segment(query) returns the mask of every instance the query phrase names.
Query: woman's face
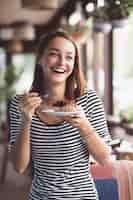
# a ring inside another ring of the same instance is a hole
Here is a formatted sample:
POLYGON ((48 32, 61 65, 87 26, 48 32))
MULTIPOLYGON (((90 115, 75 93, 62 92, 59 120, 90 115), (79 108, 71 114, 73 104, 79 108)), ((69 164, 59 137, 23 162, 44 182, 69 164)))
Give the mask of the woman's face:
POLYGON ((45 50, 40 62, 43 67, 43 70, 45 78, 52 83, 64 83, 71 74, 73 70, 74 66, 75 58, 75 48, 71 41, 68 40, 62 37, 54 37, 56 38, 52 39, 48 45, 47 49, 45 50))

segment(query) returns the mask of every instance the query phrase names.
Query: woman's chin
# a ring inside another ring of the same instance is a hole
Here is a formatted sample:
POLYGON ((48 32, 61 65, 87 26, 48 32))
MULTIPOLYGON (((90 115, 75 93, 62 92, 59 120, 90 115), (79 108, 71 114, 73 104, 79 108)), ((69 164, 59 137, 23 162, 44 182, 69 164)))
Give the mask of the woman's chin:
POLYGON ((57 76, 51 78, 51 82, 56 83, 66 82, 67 78, 66 76, 61 76, 57 75, 57 76))

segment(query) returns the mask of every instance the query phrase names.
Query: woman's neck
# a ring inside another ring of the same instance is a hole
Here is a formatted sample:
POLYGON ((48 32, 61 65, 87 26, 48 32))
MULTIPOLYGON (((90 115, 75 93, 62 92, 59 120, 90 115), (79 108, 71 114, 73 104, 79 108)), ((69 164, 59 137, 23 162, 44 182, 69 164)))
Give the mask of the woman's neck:
POLYGON ((52 101, 56 102, 57 101, 61 101, 65 100, 65 87, 59 86, 51 86, 53 87, 49 87, 46 91, 46 97, 52 101))

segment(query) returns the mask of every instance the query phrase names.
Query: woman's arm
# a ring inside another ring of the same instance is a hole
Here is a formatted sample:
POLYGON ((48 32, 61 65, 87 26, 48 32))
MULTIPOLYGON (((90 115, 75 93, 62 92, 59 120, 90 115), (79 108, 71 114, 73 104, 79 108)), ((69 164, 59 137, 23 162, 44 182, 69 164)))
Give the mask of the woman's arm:
POLYGON ((101 164, 103 165, 108 164, 112 162, 111 151, 111 150, 104 141, 103 138, 100 137, 97 133, 94 128, 91 127, 89 123, 88 122, 88 126, 86 122, 86 126, 85 123, 80 129, 81 135, 86 143, 88 148, 88 150, 92 155, 95 159, 97 161, 101 164))
MULTIPOLYGON (((87 101, 87 108, 88 112, 90 110, 91 112, 91 114, 87 113, 89 114, 85 115, 83 110, 80 111, 83 111, 80 116, 71 117, 65 118, 66 121, 70 123, 74 126, 78 128, 79 128, 81 137, 83 138, 87 146, 88 150, 96 160, 97 161, 101 164, 103 165, 107 163, 112 162, 111 152, 111 148, 105 143, 108 143, 111 139, 111 138, 108 132, 108 130, 106 124, 106 120, 104 114, 104 110, 101 102, 99 98, 94 94, 90 96, 94 98, 90 99, 88 103, 87 101), (91 105, 91 108, 88 106, 90 105, 89 103, 90 101, 93 106, 93 109, 91 105)), ((78 106, 75 106, 71 104, 65 107, 65 111, 77 111, 79 109, 78 106)))
POLYGON ((12 159, 13 165, 15 169, 17 172, 22 174, 27 168, 30 162, 30 156, 31 158, 30 153, 30 129, 31 123, 29 122, 23 122, 21 126, 20 134, 17 136, 15 144, 13 146, 11 154, 12 154, 12 159))
POLYGON ((96 160, 97 161, 101 164, 104 165, 109 163, 112 162, 111 151, 111 150, 104 141, 104 140, 96 131, 92 126, 88 120, 85 116, 78 116, 80 117, 66 118, 66 120, 74 126, 78 128, 79 128, 81 137, 82 137, 85 142, 87 146, 88 150, 96 160))
POLYGON ((14 143, 11 152, 11 154, 13 165, 15 169, 18 173, 23 173, 27 168, 30 162, 31 154, 30 135, 30 129, 32 121, 32 117, 35 111, 35 110, 40 104, 42 100, 41 99, 38 95, 37 93, 30 93, 23 95, 23 96, 18 103, 19 104, 14 104, 10 117, 11 118, 10 122, 11 121, 10 125, 11 129, 12 137, 11 137, 14 143), (19 125, 17 125, 16 110, 14 110, 16 105, 19 107, 21 118, 19 125), (16 129, 17 127, 17 131, 16 129), (15 136, 15 140, 14 138, 15 136))

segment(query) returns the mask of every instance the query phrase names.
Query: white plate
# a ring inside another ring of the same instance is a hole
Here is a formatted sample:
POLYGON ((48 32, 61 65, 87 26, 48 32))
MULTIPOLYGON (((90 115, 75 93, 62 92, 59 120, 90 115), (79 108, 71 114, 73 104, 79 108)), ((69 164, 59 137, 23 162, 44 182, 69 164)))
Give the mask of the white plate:
POLYGON ((51 109, 47 110, 46 109, 41 111, 42 112, 44 112, 52 116, 59 116, 57 117, 66 116, 70 116, 75 117, 73 116, 78 116, 82 113, 78 111, 79 112, 67 112, 59 111, 49 110, 51 109))

